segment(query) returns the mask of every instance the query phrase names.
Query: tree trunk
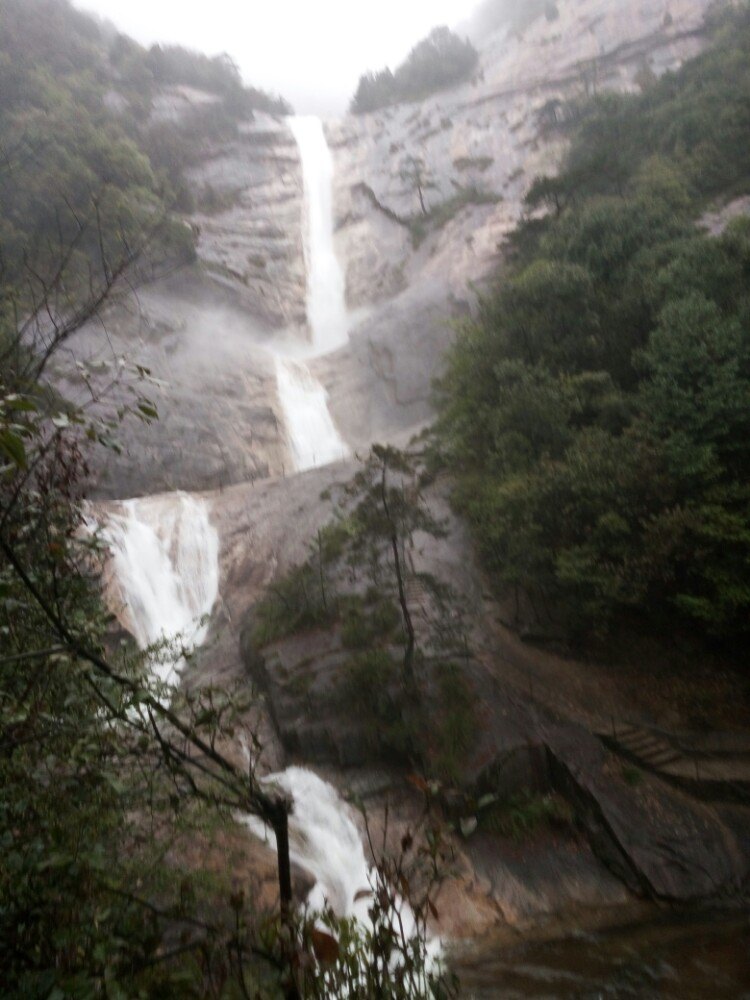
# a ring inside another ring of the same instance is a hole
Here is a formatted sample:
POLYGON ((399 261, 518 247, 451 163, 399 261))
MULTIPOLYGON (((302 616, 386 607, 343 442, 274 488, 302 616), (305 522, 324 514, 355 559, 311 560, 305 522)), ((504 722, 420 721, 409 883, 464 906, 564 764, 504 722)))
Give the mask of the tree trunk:
POLYGON ((286 802, 279 800, 276 804, 272 820, 277 846, 277 864, 280 899, 280 912, 282 928, 282 945, 288 979, 283 988, 285 1000, 301 1000, 295 972, 294 959, 294 940, 290 937, 288 941, 284 933, 284 926, 291 927, 291 920, 293 899, 289 845, 288 817, 289 813, 286 802))
POLYGON ((392 518, 387 497, 386 462, 383 461, 381 477, 381 498, 385 514, 391 529, 390 540, 393 554, 399 599, 407 640, 403 663, 404 673, 407 689, 413 694, 416 689, 416 682, 414 672, 415 634, 406 596, 403 572, 399 550, 397 528, 392 518))

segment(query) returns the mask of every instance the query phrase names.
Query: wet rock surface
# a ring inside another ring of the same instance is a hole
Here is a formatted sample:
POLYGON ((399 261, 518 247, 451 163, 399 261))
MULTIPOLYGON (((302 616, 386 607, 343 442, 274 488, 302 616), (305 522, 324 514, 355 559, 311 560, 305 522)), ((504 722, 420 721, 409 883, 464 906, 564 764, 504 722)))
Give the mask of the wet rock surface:
POLYGON ((285 120, 257 112, 252 121, 240 125, 238 139, 210 151, 197 166, 188 171, 187 180, 195 194, 198 210, 190 219, 198 235, 197 248, 199 258, 212 279, 235 292, 246 309, 273 328, 305 324, 305 265, 302 235, 303 201, 301 166, 298 148, 285 120))
MULTIPOLYGON (((574 820, 569 828, 520 843, 480 830, 465 841, 457 839, 463 867, 446 893, 458 926, 465 924, 472 934, 496 925, 522 926, 569 908, 617 907, 636 898, 685 903, 708 901, 733 904, 747 893, 750 850, 746 835, 750 811, 739 804, 701 803, 650 774, 630 775, 626 760, 610 752, 592 730, 567 714, 564 700, 556 712, 506 679, 504 663, 517 654, 494 628, 476 588, 481 575, 470 559, 462 527, 455 523, 444 540, 420 548, 419 567, 450 579, 466 605, 476 610, 471 636, 488 650, 482 661, 465 665, 478 709, 475 742, 465 761, 456 795, 440 796, 451 822, 472 817, 477 800, 489 792, 503 802, 519 795, 557 793, 568 802, 574 820)), ((320 492, 351 475, 352 466, 344 465, 283 481, 234 488, 213 499, 213 515, 225 539, 223 561, 227 596, 240 666, 264 696, 283 760, 311 763, 342 789, 350 787, 364 797, 373 816, 388 797, 394 822, 400 819, 393 802, 406 795, 406 772, 384 759, 376 766, 373 747, 363 736, 362 723, 334 693, 349 655, 335 630, 303 634, 258 650, 252 641, 253 606, 264 584, 307 555, 307 541, 327 518, 320 492)), ((434 499, 436 515, 448 515, 439 488, 434 499)))
MULTIPOLYGON (((158 419, 149 424, 129 416, 115 432, 121 452, 102 449, 95 454, 96 474, 89 494, 96 498, 121 498, 178 490, 207 490, 279 474, 289 461, 276 387, 274 363, 267 346, 274 333, 245 310, 234 295, 217 288, 197 270, 185 270, 112 306, 102 318, 76 335, 75 360, 93 367, 95 386, 105 386, 118 370, 119 359, 126 359, 129 369, 121 374, 120 384, 108 393, 105 406, 108 413, 122 404, 133 405, 132 389, 146 396, 158 409, 158 419), (136 364, 148 370, 152 378, 141 380, 133 373, 136 364)), ((90 407, 92 399, 67 354, 58 363, 58 385, 90 407)))

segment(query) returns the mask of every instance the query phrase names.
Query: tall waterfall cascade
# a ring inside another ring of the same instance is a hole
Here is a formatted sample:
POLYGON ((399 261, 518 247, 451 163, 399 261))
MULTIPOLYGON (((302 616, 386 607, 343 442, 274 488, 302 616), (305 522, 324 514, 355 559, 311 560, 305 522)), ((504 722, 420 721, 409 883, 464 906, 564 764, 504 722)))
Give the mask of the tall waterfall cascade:
POLYGON ((122 513, 111 514, 103 531, 112 552, 111 565, 118 615, 142 649, 164 642, 164 650, 157 650, 151 658, 151 670, 164 683, 175 683, 185 663, 181 650, 199 646, 205 641, 208 630, 207 618, 213 607, 219 592, 218 534, 210 522, 207 503, 182 493, 168 496, 125 501, 122 513))
POLYGON ((306 229, 304 244, 307 273, 307 313, 315 351, 319 354, 329 353, 346 343, 348 334, 348 318, 345 300, 345 281, 343 272, 335 251, 334 240, 333 186, 334 166, 321 119, 313 116, 299 116, 290 118, 290 127, 299 148, 302 166, 305 201, 306 229))
MULTIPOLYGON (((305 352, 308 357, 330 353, 348 342, 348 318, 345 297, 345 280, 334 246, 333 177, 334 165, 321 120, 310 115, 289 118, 289 125, 299 148, 303 174, 305 213, 304 247, 307 276, 306 308, 311 337, 311 350, 305 352)), ((303 359, 276 356, 278 394, 285 419, 289 444, 296 472, 321 466, 347 457, 348 448, 338 431, 329 411, 326 391, 303 359)))

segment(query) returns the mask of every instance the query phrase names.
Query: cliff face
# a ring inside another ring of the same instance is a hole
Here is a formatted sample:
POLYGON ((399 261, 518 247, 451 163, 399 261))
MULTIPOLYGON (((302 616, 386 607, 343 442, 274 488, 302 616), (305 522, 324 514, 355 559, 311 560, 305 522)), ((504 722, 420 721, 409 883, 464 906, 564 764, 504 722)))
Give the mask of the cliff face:
POLYGON ((499 30, 479 43, 480 66, 473 80, 414 104, 406 104, 332 124, 328 129, 338 168, 337 206, 339 250, 347 268, 347 292, 351 307, 368 309, 367 317, 352 334, 352 364, 346 389, 330 381, 334 412, 342 423, 350 423, 357 439, 392 433, 395 424, 416 425, 428 416, 430 387, 452 333, 448 321, 467 306, 470 283, 480 283, 499 267, 502 242, 522 216, 524 196, 537 175, 554 172, 566 147, 564 123, 573 100, 604 90, 633 91, 649 73, 661 74, 698 53, 704 42, 701 25, 710 0, 559 0, 557 19, 539 18, 519 36, 499 30), (366 394, 368 414, 353 405, 354 384, 357 398, 366 394))
POLYGON ((200 260, 213 280, 231 289, 248 310, 271 327, 305 324, 305 269, 300 222, 303 210, 299 149, 284 121, 258 112, 252 122, 240 125, 237 140, 212 151, 198 166, 188 171, 187 178, 195 192, 199 209, 191 221, 198 235, 197 249, 200 260))
MULTIPOLYGON (((274 363, 266 345, 287 330, 304 337, 306 280, 302 236, 303 196, 298 148, 284 120, 259 112, 241 125, 230 142, 202 141, 196 132, 197 163, 184 173, 197 209, 186 221, 196 234, 198 263, 138 290, 138 295, 113 305, 104 317, 108 336, 104 345, 98 323, 82 333, 77 340, 77 357, 91 360, 121 356, 146 367, 163 384, 152 392, 160 420, 149 426, 126 420, 119 434, 125 452, 104 457, 93 492, 100 497, 117 498, 174 490, 202 490, 279 475, 290 465, 277 393, 274 363)), ((151 123, 189 127, 192 119, 216 101, 211 95, 188 87, 170 87, 155 99, 151 123)))
MULTIPOLYGON (((535 176, 554 171, 567 144, 563 126, 572 101, 595 91, 636 89, 649 72, 660 74, 696 54, 703 44, 702 25, 708 0, 559 0, 554 21, 542 16, 518 36, 499 30, 480 41, 480 66, 473 80, 420 102, 327 124, 336 164, 337 251, 345 269, 352 328, 349 346, 312 366, 329 393, 331 411, 345 440, 358 449, 376 440, 404 441, 431 417, 431 386, 453 335, 451 321, 469 309, 474 285, 483 283, 501 264, 503 241, 522 215, 524 197, 535 176)), ((299 153, 286 121, 259 112, 229 141, 208 143, 187 175, 197 210, 188 220, 197 234, 198 267, 147 290, 135 311, 117 311, 112 323, 118 351, 147 366, 167 383, 159 401, 162 420, 150 429, 127 428, 127 455, 113 463, 99 487, 110 497, 177 488, 207 489, 281 473, 290 464, 268 345, 280 337, 305 338, 304 204, 299 153)), ((185 121, 211 97, 188 88, 171 88, 155 103, 155 121, 185 121)))
POLYGON ((338 209, 341 226, 341 252, 348 265, 348 291, 352 306, 372 302, 430 276, 439 275, 455 295, 464 296, 467 281, 484 275, 493 262, 498 243, 518 221, 527 189, 537 175, 554 171, 566 142, 558 125, 562 125, 572 101, 598 91, 634 91, 645 73, 661 74, 697 54, 702 45, 702 22, 711 0, 620 0, 560 0, 557 19, 538 18, 521 36, 497 30, 480 44, 480 65, 472 81, 414 104, 406 104, 359 117, 350 116, 331 128, 331 139, 336 149, 340 182, 338 209), (417 226, 428 232, 416 253, 410 230, 417 226), (422 210, 417 186, 421 176, 426 215, 422 210))

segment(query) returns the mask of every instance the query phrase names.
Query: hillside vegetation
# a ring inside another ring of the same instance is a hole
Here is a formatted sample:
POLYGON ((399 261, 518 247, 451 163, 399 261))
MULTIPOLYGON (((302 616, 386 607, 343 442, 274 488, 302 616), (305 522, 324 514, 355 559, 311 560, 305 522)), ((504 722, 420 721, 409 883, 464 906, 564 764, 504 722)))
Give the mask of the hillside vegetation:
POLYGON ((236 131, 236 122, 256 109, 284 111, 284 102, 244 87, 236 68, 226 56, 213 59, 173 47, 146 49, 76 10, 65 0, 4 0, 0 6, 0 243, 5 281, 20 285, 29 279, 23 260, 42 276, 56 265, 61 247, 76 239, 75 261, 81 279, 87 283, 90 262, 100 269, 103 257, 111 262, 124 247, 148 246, 154 259, 185 260, 192 256, 191 230, 170 216, 171 210, 191 207, 181 172, 201 153, 203 141, 236 131), (173 83, 201 87, 217 98, 208 113, 184 123, 152 122, 151 114, 160 89, 173 83))
POLYGON ((714 237, 697 224, 707 206, 750 190, 750 9, 745 5, 710 18, 713 41, 709 51, 633 96, 606 95, 570 112, 577 123, 565 164, 557 176, 537 179, 528 197, 529 216, 511 237, 505 273, 458 335, 440 391, 439 433, 445 457, 456 473, 455 501, 471 522, 486 564, 499 588, 526 592, 536 607, 553 607, 575 635, 602 633, 625 615, 665 630, 685 626, 708 638, 729 641, 748 635, 750 620, 750 219, 738 219, 714 237))
POLYGON ((420 100, 439 90, 459 83, 470 77, 478 65, 478 53, 470 42, 459 37, 445 26, 435 29, 424 39, 414 47, 406 59, 394 72, 388 68, 362 75, 351 103, 351 111, 357 115, 400 103, 420 100))

